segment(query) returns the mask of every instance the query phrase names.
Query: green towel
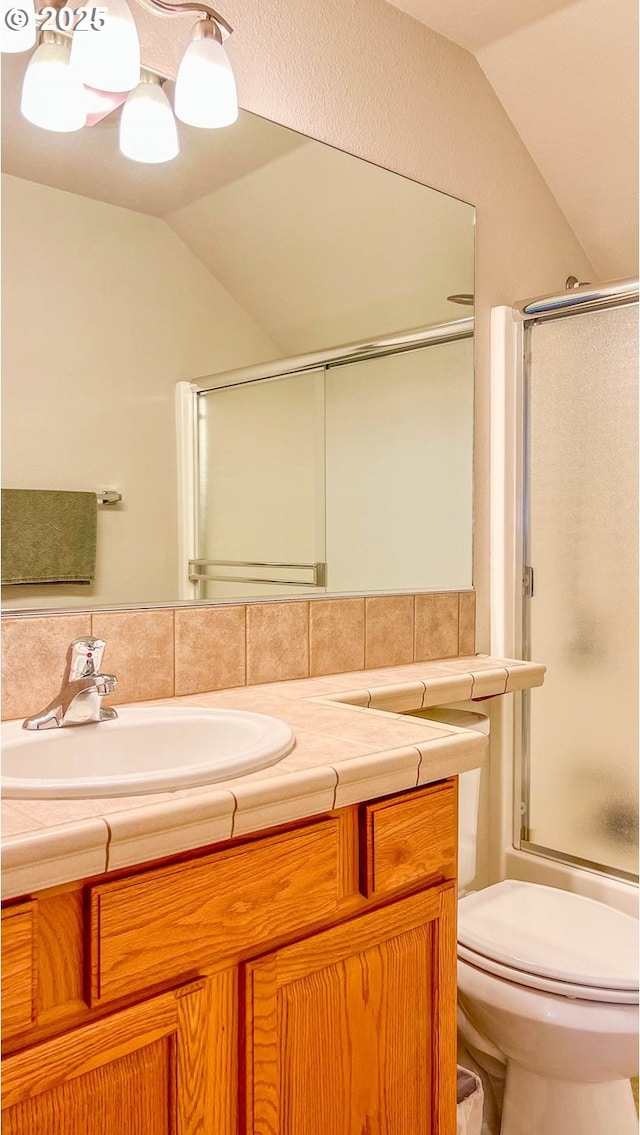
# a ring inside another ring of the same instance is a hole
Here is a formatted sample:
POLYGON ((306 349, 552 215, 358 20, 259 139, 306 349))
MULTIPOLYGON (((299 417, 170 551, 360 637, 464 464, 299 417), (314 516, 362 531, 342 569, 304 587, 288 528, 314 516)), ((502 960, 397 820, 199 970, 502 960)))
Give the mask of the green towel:
POLYGON ((6 584, 33 584, 66 582, 89 583, 95 578, 97 511, 96 493, 21 489, 2 489, 2 546, 1 583, 6 584))

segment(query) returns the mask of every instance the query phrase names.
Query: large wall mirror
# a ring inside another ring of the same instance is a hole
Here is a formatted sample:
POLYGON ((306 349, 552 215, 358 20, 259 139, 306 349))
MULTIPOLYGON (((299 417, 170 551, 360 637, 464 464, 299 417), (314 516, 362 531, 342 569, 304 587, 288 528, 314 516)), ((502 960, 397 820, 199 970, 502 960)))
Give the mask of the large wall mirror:
POLYGON ((118 152, 117 112, 77 134, 57 135, 40 130, 21 118, 18 103, 25 57, 5 56, 2 75, 3 479, 4 488, 120 493, 120 504, 98 505, 96 573, 90 584, 9 584, 1 588, 4 609, 57 609, 254 596, 469 587, 472 577, 473 309, 450 296, 473 299, 474 211, 471 206, 244 111, 234 125, 218 132, 181 127, 182 154, 173 162, 150 167, 129 161, 118 152))

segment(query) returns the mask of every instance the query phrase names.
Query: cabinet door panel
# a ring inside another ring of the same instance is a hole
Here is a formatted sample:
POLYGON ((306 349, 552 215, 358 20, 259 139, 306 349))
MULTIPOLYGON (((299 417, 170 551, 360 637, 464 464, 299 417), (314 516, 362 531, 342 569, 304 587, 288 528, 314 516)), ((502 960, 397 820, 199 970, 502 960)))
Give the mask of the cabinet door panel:
POLYGON ((189 861, 151 870, 126 879, 113 880, 87 887, 90 916, 91 975, 89 996, 92 1007, 161 982, 183 980, 213 959, 222 960, 241 950, 257 948, 265 941, 301 931, 305 926, 336 914, 339 903, 339 825, 335 819, 324 819, 308 826, 189 861))
POLYGON ((278 951, 246 967, 248 1028, 247 1132, 264 1135, 455 1135, 455 898, 450 885, 414 896, 278 951))
POLYGON ((2 1028, 3 1038, 18 1034, 30 1028, 35 1019, 35 975, 36 919, 37 905, 33 900, 6 909, 2 916, 2 1028))
POLYGON ((361 806, 361 820, 363 824, 362 859, 363 869, 361 883, 364 894, 379 896, 409 884, 455 878, 457 871, 457 784, 452 780, 417 791, 361 806))
POLYGON ((209 1067, 210 989, 202 980, 97 1021, 4 1060, 3 1066, 3 1135, 195 1135, 214 1135, 209 1067))
POLYGON ((66 1135, 95 1135, 118 1132, 122 1135, 161 1135, 172 1132, 170 1106, 171 1099, 169 1067, 165 1041, 158 1040, 126 1056, 95 1069, 83 1076, 72 1079, 5 1111, 2 1128, 5 1135, 50 1135, 54 1132, 66 1135))
POLYGON ((277 1004, 283 1074, 281 1082, 281 1131, 309 1135, 322 1131, 332 1135, 413 1131, 417 1117, 431 1116, 431 1077, 424 1063, 428 1048, 427 1028, 432 1013, 430 985, 426 979, 431 967, 432 926, 422 926, 282 988, 277 1004))

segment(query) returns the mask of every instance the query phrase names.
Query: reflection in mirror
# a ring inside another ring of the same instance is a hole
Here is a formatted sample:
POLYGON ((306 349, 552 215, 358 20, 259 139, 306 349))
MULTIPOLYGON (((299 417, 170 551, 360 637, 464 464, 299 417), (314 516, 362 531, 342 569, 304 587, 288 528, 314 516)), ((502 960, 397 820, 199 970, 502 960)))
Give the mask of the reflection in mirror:
POLYGON ((275 360, 340 354, 339 344, 370 342, 412 328, 448 324, 471 313, 446 297, 473 291, 473 210, 470 206, 246 112, 228 129, 212 133, 181 126, 182 155, 165 166, 147 167, 124 159, 117 150, 118 112, 76 135, 53 135, 20 118, 18 100, 24 57, 9 56, 3 66, 3 484, 6 488, 121 493, 121 503, 98 506, 94 581, 4 585, 3 606, 17 609, 173 602, 181 598, 300 594, 298 585, 190 584, 188 559, 327 563, 327 577, 315 581, 332 592, 386 589, 458 588, 471 585, 472 343, 466 340, 319 370, 304 376, 291 406, 277 407, 296 382, 272 377, 291 368, 275 360), (176 432, 175 392, 189 383, 200 426, 200 462, 185 466, 184 427, 176 432), (199 488, 200 511, 214 503, 210 517, 186 537, 186 494, 177 482, 199 488), (247 368, 266 368, 270 381, 242 387, 247 368), (444 489, 455 482, 460 508, 454 517, 444 489), (301 496, 294 511, 286 500, 294 486, 301 496))
MULTIPOLYGON (((191 541, 198 554, 191 566, 195 597, 209 599, 273 593, 273 581, 292 592, 325 588, 335 593, 384 590, 462 588, 470 586, 473 422, 473 363, 472 320, 461 320, 424 333, 369 347, 366 358, 348 349, 321 365, 295 372, 256 378, 257 367, 242 379, 235 373, 185 396, 196 401, 197 444, 185 448, 196 450, 195 512, 198 522, 191 541)), ((194 411, 185 415, 185 422, 194 422, 194 411)))

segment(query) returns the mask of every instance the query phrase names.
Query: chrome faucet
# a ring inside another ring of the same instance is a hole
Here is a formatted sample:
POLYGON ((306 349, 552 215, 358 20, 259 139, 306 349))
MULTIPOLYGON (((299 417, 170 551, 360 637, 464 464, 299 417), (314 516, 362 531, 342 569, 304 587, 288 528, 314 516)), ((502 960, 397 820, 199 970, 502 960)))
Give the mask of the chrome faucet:
POLYGON ((25 719, 23 729, 38 730, 73 725, 79 725, 113 719, 117 717, 115 709, 101 706, 101 698, 113 692, 117 684, 116 676, 99 673, 106 642, 100 639, 87 637, 74 640, 70 645, 67 652, 65 672, 59 693, 41 712, 25 719))

